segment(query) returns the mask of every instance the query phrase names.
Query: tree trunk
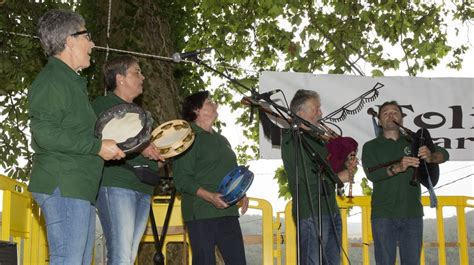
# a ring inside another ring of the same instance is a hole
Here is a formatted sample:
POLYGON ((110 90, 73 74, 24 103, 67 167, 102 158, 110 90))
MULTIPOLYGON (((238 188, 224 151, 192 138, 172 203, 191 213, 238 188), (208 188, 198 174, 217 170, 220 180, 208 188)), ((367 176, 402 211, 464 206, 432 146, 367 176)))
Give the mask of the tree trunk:
MULTIPOLYGON (((107 40, 107 25, 109 14, 109 1, 93 1, 83 4, 80 12, 85 14, 87 28, 93 28, 97 35, 92 37, 97 46, 106 47, 142 53, 168 57, 174 50, 170 26, 166 19, 161 14, 159 3, 150 0, 137 2, 131 1, 116 0, 112 2, 110 17, 110 35, 107 40), (87 14, 91 16, 90 20, 87 14)), ((137 100, 145 109, 151 112, 156 122, 160 124, 166 121, 179 118, 179 95, 178 86, 174 76, 174 63, 138 55, 134 55, 140 60, 139 64, 145 77, 143 94, 137 100)), ((103 49, 95 49, 94 61, 95 67, 94 77, 92 79, 93 89, 92 96, 104 94, 103 75, 101 70, 107 55, 103 49)), ((122 54, 110 51, 107 58, 111 58, 122 54)))

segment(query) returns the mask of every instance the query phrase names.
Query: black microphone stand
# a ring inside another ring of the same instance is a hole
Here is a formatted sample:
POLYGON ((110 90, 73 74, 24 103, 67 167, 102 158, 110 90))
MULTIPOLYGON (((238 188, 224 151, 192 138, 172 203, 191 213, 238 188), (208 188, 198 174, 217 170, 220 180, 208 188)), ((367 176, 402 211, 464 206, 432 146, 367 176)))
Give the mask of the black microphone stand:
POLYGON ((342 181, 336 176, 327 162, 321 157, 319 153, 314 150, 308 142, 301 137, 300 124, 304 125, 309 129, 305 129, 306 132, 312 134, 316 137, 323 135, 324 131, 308 121, 284 107, 277 104, 268 97, 270 96, 263 96, 265 97, 260 97, 279 112, 285 112, 291 120, 292 137, 295 151, 295 161, 296 199, 295 205, 297 209, 296 214, 297 244, 297 264, 300 264, 300 248, 299 244, 300 232, 300 218, 299 214, 300 210, 299 193, 300 189, 299 185, 299 161, 301 158, 308 192, 310 191, 308 177, 306 174, 305 165, 303 158, 303 151, 309 154, 316 167, 315 172, 318 179, 317 191, 318 193, 318 202, 317 209, 318 223, 317 225, 314 211, 315 209, 310 198, 309 199, 315 230, 317 226, 317 237, 319 241, 319 264, 323 264, 324 251, 323 250, 322 225, 321 196, 321 190, 328 191, 322 189, 323 177, 323 172, 328 172, 333 182, 339 186, 343 186, 342 181))
MULTIPOLYGON (((300 236, 299 213, 300 212, 299 205, 299 174, 298 165, 299 159, 302 159, 303 150, 300 146, 304 146, 306 151, 309 151, 318 168, 319 175, 318 186, 318 217, 319 223, 318 236, 320 243, 319 255, 320 259, 319 263, 322 264, 323 253, 321 211, 321 192, 322 173, 325 169, 330 168, 326 162, 309 146, 309 144, 302 140, 300 133, 300 124, 304 124, 309 129, 307 130, 315 133, 315 134, 320 135, 324 134, 324 131, 308 121, 302 118, 295 113, 293 113, 286 108, 279 105, 272 101, 269 94, 264 95, 260 94, 254 89, 246 86, 234 78, 210 66, 199 59, 196 54, 196 57, 188 58, 196 63, 205 67, 213 72, 250 92, 255 99, 258 100, 262 99, 275 108, 280 113, 285 112, 291 120, 291 122, 287 119, 288 123, 291 124, 291 128, 293 136, 293 141, 295 148, 296 186, 296 199, 297 214, 296 218, 297 242, 297 264, 300 264, 300 251, 299 240, 300 236)), ((336 183, 343 184, 338 178, 331 175, 336 183)), ((308 185, 308 178, 305 173, 306 182, 308 185)), ((315 207, 311 207, 312 213, 315 207)), ((283 115, 281 116, 285 118, 287 116, 283 115)), ((303 168, 304 166, 304 159, 303 161, 303 168)), ((313 213, 313 219, 315 219, 313 213)))
POLYGON ((216 69, 205 63, 197 57, 197 54, 196 57, 188 58, 189 59, 200 65, 201 65, 215 73, 222 77, 223 77, 235 84, 238 85, 248 91, 254 96, 258 96, 259 94, 256 90, 245 85, 240 82, 236 79, 216 69))
MULTIPOLYGON (((299 118, 293 118, 292 121, 297 120, 297 122, 293 122, 291 127, 295 154, 295 167, 296 189, 296 205, 297 209, 296 214, 297 238, 297 244, 299 244, 300 233, 299 224, 300 219, 299 212, 300 212, 299 201, 300 197, 299 192, 300 189, 299 184, 299 162, 301 158, 307 188, 309 196, 310 189, 309 186, 309 179, 306 173, 306 166, 303 159, 303 151, 305 151, 310 157, 313 162, 315 167, 314 171, 318 180, 317 190, 318 198, 318 204, 316 209, 314 206, 310 197, 308 199, 310 204, 311 214, 313 220, 313 224, 317 232, 316 236, 319 241, 319 264, 323 264, 323 257, 325 256, 323 244, 324 240, 322 233, 323 229, 322 224, 322 192, 329 192, 323 188, 323 182, 324 172, 328 172, 331 177, 336 180, 335 182, 339 184, 343 184, 334 174, 328 163, 321 157, 319 153, 314 150, 305 138, 301 137, 301 133, 306 133, 299 130, 299 124, 307 122, 306 120, 299 118), (317 219, 315 213, 315 209, 317 213, 317 219)), ((299 260, 300 252, 299 245, 297 245, 297 260, 300 265, 300 258, 299 260)), ((296 114, 292 117, 298 117, 296 114)), ((310 133, 315 131, 309 130, 310 133)))

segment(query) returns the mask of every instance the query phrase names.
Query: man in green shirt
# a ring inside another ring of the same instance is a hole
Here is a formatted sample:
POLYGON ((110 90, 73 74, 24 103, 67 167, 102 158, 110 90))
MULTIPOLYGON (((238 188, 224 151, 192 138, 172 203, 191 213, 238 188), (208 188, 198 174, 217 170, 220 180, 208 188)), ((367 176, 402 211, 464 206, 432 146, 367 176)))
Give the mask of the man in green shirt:
POLYGON ((401 264, 419 264, 423 237, 423 210, 421 202, 421 192, 419 184, 415 186, 410 185, 414 169, 420 166, 420 159, 424 159, 428 163, 442 163, 449 159, 449 155, 446 150, 440 147, 436 147, 435 153, 425 146, 421 146, 417 152, 416 156, 412 156, 411 144, 405 136, 401 135, 398 124, 403 124, 402 111, 397 102, 391 101, 380 106, 378 116, 382 132, 378 137, 364 144, 362 156, 363 167, 368 178, 373 183, 372 206, 371 218, 376 260, 377 264, 391 265, 395 264, 397 243, 399 247, 401 264), (389 166, 383 167, 378 166, 385 164, 390 161, 399 161, 389 166))
MULTIPOLYGON (((290 192, 292 196, 293 216, 296 224, 299 215, 299 251, 301 264, 319 264, 319 252, 320 240, 318 230, 318 203, 319 199, 318 188, 318 182, 322 177, 321 196, 322 232, 323 252, 322 258, 325 264, 340 264, 340 243, 342 224, 336 199, 334 176, 347 183, 350 179, 350 168, 355 168, 358 162, 354 159, 349 162, 346 169, 341 169, 337 174, 330 168, 323 165, 313 158, 308 150, 304 149, 297 153, 295 144, 299 145, 292 137, 292 131, 287 131, 283 136, 281 148, 281 153, 284 166, 287 173, 290 192), (298 164, 294 163, 297 155, 299 159, 298 164), (298 183, 298 194, 297 191, 297 181, 298 183)), ((290 105, 291 111, 315 126, 322 116, 321 101, 318 93, 311 90, 298 90, 292 100, 290 105)), ((320 138, 312 135, 308 132, 309 128, 301 124, 301 129, 296 132, 300 134, 301 141, 307 143, 312 150, 328 165, 328 152, 320 138)))

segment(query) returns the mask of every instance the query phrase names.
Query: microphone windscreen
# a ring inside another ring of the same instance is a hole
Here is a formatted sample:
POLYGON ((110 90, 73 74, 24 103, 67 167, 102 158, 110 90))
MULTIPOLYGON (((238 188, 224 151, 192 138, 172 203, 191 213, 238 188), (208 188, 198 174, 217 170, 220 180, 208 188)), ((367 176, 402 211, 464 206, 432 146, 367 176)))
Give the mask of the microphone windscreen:
POLYGON ((172 56, 172 60, 175 62, 180 62, 182 60, 181 57, 180 53, 174 53, 172 56))
POLYGON ((369 108, 367 111, 367 114, 371 115, 375 117, 377 117, 377 113, 376 112, 373 108, 369 108))

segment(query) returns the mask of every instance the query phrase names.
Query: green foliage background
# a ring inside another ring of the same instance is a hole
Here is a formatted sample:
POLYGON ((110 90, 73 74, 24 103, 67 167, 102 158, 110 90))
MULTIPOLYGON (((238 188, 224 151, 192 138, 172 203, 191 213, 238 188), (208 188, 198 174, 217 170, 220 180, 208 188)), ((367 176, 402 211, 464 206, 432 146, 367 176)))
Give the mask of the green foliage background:
MULTIPOLYGON (((108 1, 49 1, 5 0, 0 6, 0 164, 9 176, 16 179, 27 180, 31 167, 31 151, 28 146, 29 135, 26 108, 26 94, 28 87, 46 61, 37 39, 11 34, 12 32, 35 35, 37 21, 41 14, 52 8, 74 9, 83 15, 97 45, 169 57, 174 52, 209 47, 214 48, 214 52, 206 56, 206 62, 250 87, 256 89, 260 71, 284 71, 381 76, 388 70, 404 70, 410 77, 437 66, 446 55, 453 59, 445 66, 461 70, 465 52, 472 47, 470 43, 462 43, 454 47, 447 40, 447 25, 455 25, 455 32, 473 22, 474 10, 472 1, 445 1, 438 3, 427 1, 342 1, 224 0, 178 1, 152 0, 131 1, 117 0, 112 1, 110 33, 107 37, 108 19, 108 1), (254 71, 245 71, 242 64, 254 71)), ((179 117, 179 102, 182 97, 194 91, 210 87, 213 74, 205 68, 191 64, 175 64, 139 56, 144 73, 147 77, 144 95, 140 100, 159 122, 179 117)), ((250 121, 248 115, 242 115, 237 122, 251 142, 237 147, 240 163, 258 157, 258 120, 250 121)), ((101 77, 101 68, 107 56, 118 55, 95 49, 93 56, 93 65, 83 72, 89 77, 91 98, 103 93, 101 77)), ((250 95, 230 82, 223 82, 214 89, 214 98, 220 104, 227 104, 235 111, 243 106, 240 104, 241 94, 250 95)), ((285 178, 280 169, 276 176, 281 187, 280 195, 287 196, 285 178)), ((228 125, 224 119, 217 125, 224 126, 228 125)))

